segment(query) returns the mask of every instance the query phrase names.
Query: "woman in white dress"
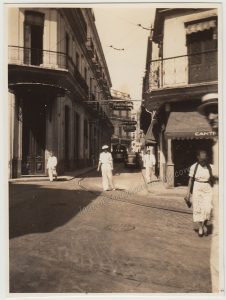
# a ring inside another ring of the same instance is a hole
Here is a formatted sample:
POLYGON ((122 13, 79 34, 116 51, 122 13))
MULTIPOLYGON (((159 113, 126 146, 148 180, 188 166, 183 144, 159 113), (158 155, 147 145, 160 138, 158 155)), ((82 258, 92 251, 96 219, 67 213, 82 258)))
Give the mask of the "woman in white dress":
POLYGON ((198 152, 198 162, 194 164, 190 167, 189 178, 190 176, 187 195, 185 198, 189 201, 192 195, 193 215, 193 221, 198 223, 199 225, 198 233, 200 237, 208 234, 206 225, 211 216, 213 191, 212 190, 212 165, 208 164, 208 159, 206 151, 202 150, 198 152), (191 186, 194 177, 193 190, 191 192, 191 186))

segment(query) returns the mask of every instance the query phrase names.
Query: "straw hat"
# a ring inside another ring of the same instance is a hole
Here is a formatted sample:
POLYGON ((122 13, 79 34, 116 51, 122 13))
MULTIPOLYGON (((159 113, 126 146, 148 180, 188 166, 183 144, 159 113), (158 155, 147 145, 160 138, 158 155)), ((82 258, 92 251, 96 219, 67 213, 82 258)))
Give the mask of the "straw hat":
POLYGON ((110 147, 107 145, 103 145, 102 148, 102 150, 107 149, 110 147))
POLYGON ((206 113, 206 109, 211 106, 217 106, 218 104, 218 94, 216 93, 211 93, 204 95, 202 98, 202 103, 198 108, 198 112, 201 114, 205 115, 206 113))

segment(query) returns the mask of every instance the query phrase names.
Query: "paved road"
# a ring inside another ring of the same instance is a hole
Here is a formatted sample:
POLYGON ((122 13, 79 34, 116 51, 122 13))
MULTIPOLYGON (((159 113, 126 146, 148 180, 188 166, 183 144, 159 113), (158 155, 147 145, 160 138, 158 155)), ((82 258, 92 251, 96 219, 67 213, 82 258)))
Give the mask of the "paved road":
MULTIPOLYGON (((210 236, 201 238, 192 230, 192 214, 156 208, 146 205, 150 199, 151 195, 147 195, 145 189, 137 187, 145 186, 140 172, 133 172, 117 167, 117 173, 114 177, 118 191, 102 193, 100 176, 95 172, 90 173, 84 178, 78 178, 65 182, 45 182, 10 184, 10 292, 42 293, 113 292, 142 292, 147 293, 164 292, 211 292, 209 265, 209 256, 210 236)), ((161 202, 158 198, 159 206, 161 202)))

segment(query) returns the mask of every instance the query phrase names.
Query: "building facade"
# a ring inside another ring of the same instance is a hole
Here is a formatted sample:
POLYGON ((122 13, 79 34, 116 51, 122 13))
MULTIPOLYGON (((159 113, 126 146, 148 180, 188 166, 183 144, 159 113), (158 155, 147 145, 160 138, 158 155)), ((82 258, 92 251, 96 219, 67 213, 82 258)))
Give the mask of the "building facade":
POLYGON ((114 132, 112 136, 111 141, 112 151, 119 144, 123 146, 127 149, 130 147, 131 141, 131 132, 125 131, 125 127, 124 123, 126 122, 130 122, 131 120, 131 107, 128 107, 128 109, 124 109, 123 107, 119 109, 114 109, 114 102, 117 102, 117 100, 121 101, 125 101, 122 105, 126 107, 128 106, 123 104, 127 102, 130 103, 131 99, 129 94, 119 91, 112 89, 111 90, 111 96, 113 99, 113 106, 111 118, 114 128, 114 132))
POLYGON ((9 175, 14 178, 26 175, 40 175, 46 173, 46 163, 50 150, 54 151, 58 159, 58 172, 62 173, 66 170, 71 170, 88 166, 97 159, 100 147, 103 143, 109 143, 113 129, 110 119, 108 106, 99 105, 102 99, 110 99, 111 80, 95 24, 95 19, 92 9, 86 8, 23 8, 8 8, 8 75, 9 97, 9 124, 10 132, 9 175))
POLYGON ((146 133, 146 139, 152 140, 156 148, 159 176, 171 187, 177 185, 186 185, 188 181, 188 167, 196 161, 196 151, 201 148, 207 150, 211 159, 212 140, 215 134, 205 119, 197 111, 197 107, 200 105, 202 96, 208 93, 217 93, 218 89, 217 48, 217 9, 193 9, 189 8, 183 9, 157 9, 155 17, 154 26, 149 37, 148 46, 146 68, 146 73, 143 82, 143 97, 145 100, 141 115, 141 125, 146 133), (147 119, 151 117, 147 110, 152 113, 152 119, 151 124, 147 119))

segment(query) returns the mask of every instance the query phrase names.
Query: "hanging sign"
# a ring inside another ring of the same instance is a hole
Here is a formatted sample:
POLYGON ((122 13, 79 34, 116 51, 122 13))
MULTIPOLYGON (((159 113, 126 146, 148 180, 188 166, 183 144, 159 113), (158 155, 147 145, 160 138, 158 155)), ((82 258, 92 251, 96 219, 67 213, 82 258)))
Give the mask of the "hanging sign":
POLYGON ((126 132, 132 132, 136 131, 136 126, 130 125, 126 125, 128 126, 123 126, 123 130, 126 132))
POLYGON ((126 125, 136 125, 137 123, 137 121, 133 120, 126 120, 121 122, 123 123, 121 124, 126 125))

